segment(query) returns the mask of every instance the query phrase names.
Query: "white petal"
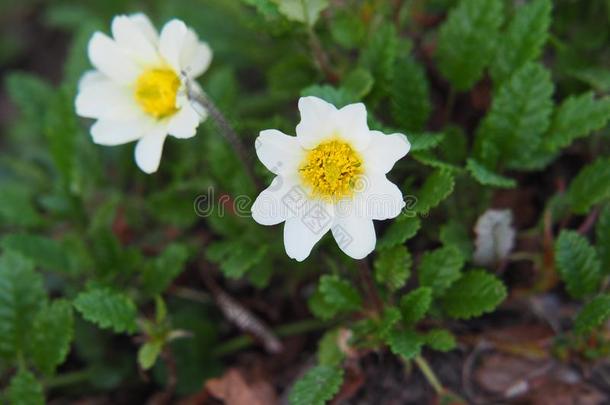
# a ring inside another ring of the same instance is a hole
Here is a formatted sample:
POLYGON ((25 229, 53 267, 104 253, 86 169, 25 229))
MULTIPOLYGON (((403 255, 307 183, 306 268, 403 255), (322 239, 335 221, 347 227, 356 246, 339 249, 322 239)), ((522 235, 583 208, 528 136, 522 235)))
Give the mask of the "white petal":
POLYGON ((100 119, 93 124, 90 130, 94 143, 107 146, 113 146, 131 142, 141 138, 155 125, 152 121, 143 116, 135 116, 128 120, 115 120, 104 118, 100 119))
POLYGON ((333 236, 341 250, 354 259, 362 259, 374 250, 376 242, 376 236, 373 221, 370 219, 353 217, 338 219, 331 229, 333 236))
POLYGON ((149 38, 133 18, 123 15, 115 16, 112 22, 112 30, 113 36, 118 46, 134 56, 139 63, 146 65, 160 65, 160 59, 154 42, 151 42, 149 38))
POLYGON ((177 138, 188 138, 193 137, 196 133, 197 128, 202 119, 198 112, 186 101, 177 113, 176 113, 170 118, 168 128, 168 133, 177 138))
POLYGON ((353 211, 357 217, 379 220, 383 220, 393 218, 399 215, 405 204, 402 193, 396 185, 387 179, 385 175, 381 173, 369 172, 362 177, 361 190, 355 197, 354 203, 355 207, 353 211))
POLYGON ((173 68, 175 72, 179 73, 181 72, 180 59, 180 54, 183 42, 188 30, 184 22, 174 19, 166 23, 162 29, 160 37, 160 48, 159 48, 161 55, 169 65, 173 68))
POLYGON ((141 13, 136 13, 129 16, 130 19, 138 26, 140 30, 153 45, 157 48, 159 41, 159 36, 156 29, 149 19, 145 14, 141 13))
POLYGON ((296 137, 287 135, 277 130, 263 130, 257 138, 255 142, 255 147, 258 158, 265 166, 268 170, 275 174, 294 172, 302 160, 304 152, 299 143, 296 137))
POLYGON ((335 116, 337 109, 331 104, 317 97, 310 96, 299 98, 298 107, 300 111, 301 119, 300 123, 296 126, 296 132, 298 140, 304 148, 311 149, 315 147, 326 138, 333 136, 336 129, 335 124, 335 116))
POLYGON ((410 149, 410 144, 405 135, 397 133, 396 134, 386 135, 379 131, 371 131, 372 138, 368 148, 362 151, 364 159, 366 165, 371 167, 375 170, 384 173, 389 172, 397 161, 406 155, 410 149))
POLYGON ((291 258, 301 261, 308 257, 313 247, 328 231, 333 223, 332 212, 332 207, 328 205, 320 203, 311 207, 311 211, 302 217, 295 217, 287 219, 284 226, 284 241, 286 253, 291 258))
POLYGON ((298 188, 297 181, 289 176, 276 176, 269 187, 260 193, 252 206, 251 210, 253 219, 259 224, 268 226, 277 224, 282 222, 289 218, 295 217, 298 213, 298 204, 304 202, 299 200, 306 197, 298 188))
POLYGON ((127 88, 116 84, 104 75, 96 71, 90 71, 85 73, 79 83, 79 90, 75 101, 75 105, 77 114, 83 117, 94 118, 106 118, 119 119, 128 117, 138 112, 138 108, 134 101, 132 96, 127 88))
POLYGON ((96 68, 111 79, 121 84, 130 84, 134 82, 140 73, 140 69, 126 52, 121 48, 110 38, 106 35, 100 32, 96 32, 89 41, 88 50, 89 59, 96 68))
POLYGON ((212 51, 206 42, 200 42, 195 32, 190 28, 185 35, 180 53, 180 59, 179 59, 181 70, 188 74, 189 77, 194 78, 198 77, 208 69, 212 59, 212 51))
POLYGON ((341 137, 349 141, 356 150, 361 151, 370 145, 371 137, 367 122, 367 113, 366 108, 363 103, 356 103, 345 106, 336 112, 335 117, 335 124, 341 137))
POLYGON ((159 166, 165 139, 167 135, 166 128, 162 125, 157 125, 153 130, 146 134, 137 144, 135 150, 135 161, 142 171, 149 174, 157 171, 159 166))

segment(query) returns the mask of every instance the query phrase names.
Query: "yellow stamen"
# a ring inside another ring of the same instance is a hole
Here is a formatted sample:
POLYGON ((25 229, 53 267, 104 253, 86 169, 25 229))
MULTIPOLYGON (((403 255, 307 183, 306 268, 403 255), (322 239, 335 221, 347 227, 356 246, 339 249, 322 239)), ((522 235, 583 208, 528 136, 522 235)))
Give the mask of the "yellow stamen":
POLYGON ((347 143, 339 140, 333 140, 322 143, 307 153, 299 169, 300 175, 304 184, 309 187, 314 196, 329 199, 333 202, 337 202, 343 198, 352 196, 358 177, 363 173, 362 160, 358 153, 347 143))
POLYGON ((180 79, 172 70, 166 69, 152 69, 141 74, 137 80, 135 88, 135 99, 142 109, 147 113, 157 118, 163 118, 176 112, 176 98, 178 90, 180 86, 180 79))

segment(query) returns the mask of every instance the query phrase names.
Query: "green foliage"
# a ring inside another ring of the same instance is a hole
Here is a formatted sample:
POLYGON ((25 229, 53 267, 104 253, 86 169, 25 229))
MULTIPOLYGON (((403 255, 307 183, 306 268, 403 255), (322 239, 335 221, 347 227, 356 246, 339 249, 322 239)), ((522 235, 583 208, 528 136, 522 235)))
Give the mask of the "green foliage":
POLYGON ((400 306, 403 322, 410 324, 414 324, 423 319, 432 303, 433 293, 432 289, 428 287, 420 287, 411 291, 400 299, 400 306))
POLYGON ((408 133, 407 137, 411 145, 411 152, 423 151, 431 149, 439 145, 444 139, 445 135, 441 133, 408 133))
POLYGON ((60 244, 56 241, 52 239, 38 235, 28 234, 11 234, 4 237, 0 240, 0 246, 4 249, 16 252, 31 260, 38 266, 51 270, 62 272, 69 272, 70 264, 66 253, 60 244))
POLYGON ((362 305, 362 300, 357 290, 347 281, 335 275, 325 275, 320 278, 319 286, 319 290, 326 302, 337 311, 348 312, 358 310, 362 305))
POLYGON ((494 80, 499 83, 505 80, 515 71, 525 64, 538 58, 547 39, 550 22, 552 4, 550 0, 533 0, 526 4, 518 7, 514 16, 510 22, 504 35, 499 43, 491 64, 491 74, 494 80))
POLYGON ((452 193, 455 185, 454 176, 448 170, 437 170, 427 178, 425 182, 416 194, 417 200, 414 209, 419 213, 426 213, 431 209, 435 207, 452 193))
POLYGON ((389 334, 387 341, 391 351, 396 355, 408 360, 412 359, 420 354, 421 349, 424 343, 424 339, 419 335, 413 331, 409 330, 394 330, 389 334))
POLYGON ((410 253, 404 246, 399 245, 390 248, 381 250, 374 264, 375 272, 375 280, 379 283, 385 285, 392 290, 396 290, 404 286, 409 277, 412 263, 412 259, 410 253))
POLYGON ((438 65, 441 72, 458 91, 468 90, 482 77, 484 70, 493 56, 497 44, 498 30, 503 21, 502 2, 498 0, 491 0, 483 2, 476 0, 461 0, 455 8, 450 11, 448 17, 439 30, 437 50, 438 65))
POLYGON ((373 75, 375 79, 375 87, 378 92, 387 92, 394 76, 394 68, 399 48, 399 42, 394 24, 383 24, 373 32, 360 57, 360 65, 368 69, 373 75))
POLYGON ((464 225, 459 222, 452 220, 440 228, 439 238, 443 245, 448 246, 452 245, 459 249, 463 257, 467 260, 472 256, 473 250, 473 245, 468 231, 464 225))
POLYGON ((596 161, 584 167, 572 181, 568 190, 568 197, 572 210, 579 214, 584 214, 594 205, 604 200, 610 198, 610 158, 598 158, 596 161))
POLYGON ((610 204, 606 204, 600 214, 596 226, 596 245, 597 253, 602 265, 601 269, 604 274, 610 274, 610 204))
POLYGON ((423 286, 430 287, 436 296, 443 294, 461 275, 461 270, 464 265, 465 260, 458 249, 453 246, 447 246, 431 251, 427 251, 422 257, 418 269, 419 282, 423 286))
POLYGON ((575 331, 582 334, 590 332, 594 329, 600 327, 610 316, 610 294, 603 294, 596 297, 585 305, 578 314, 575 320, 575 331))
POLYGON ((601 277, 600 263, 597 257, 595 250, 584 237, 574 231, 563 230, 555 242, 555 261, 558 272, 561 278, 566 284, 568 292, 575 298, 580 298, 592 294, 598 289, 601 277))
POLYGON ((342 362, 345 357, 345 355, 339 347, 338 342, 341 330, 339 329, 333 329, 326 332, 320 340, 318 344, 317 359, 319 364, 332 367, 338 367, 342 362))
POLYGON ((316 22, 321 11, 323 11, 328 5, 328 0, 273 0, 278 6, 278 11, 290 19, 301 22, 312 27, 316 22))
POLYGON ((54 301, 45 307, 41 309, 35 317, 29 335, 30 342, 29 347, 29 351, 36 367, 45 373, 50 374, 54 373, 56 367, 64 362, 68 354, 73 337, 74 331, 74 323, 72 305, 69 301, 59 299, 54 301))
POLYGON ((442 298, 442 304, 445 311, 452 317, 458 319, 467 319, 493 311, 507 296, 506 286, 495 276, 482 270, 472 270, 465 273, 447 289, 442 298))
POLYGON ((143 270, 142 277, 142 283, 147 293, 152 296, 160 294, 168 288, 173 280, 183 271, 188 255, 188 251, 185 246, 178 244, 171 244, 143 270))
POLYGON ((290 391, 289 398, 290 405, 322 405, 331 399, 338 391, 343 381, 343 370, 339 368, 323 365, 319 365, 312 368, 300 379, 296 383, 290 391))
POLYGON ((154 341, 150 341, 141 346, 138 352, 138 363, 143 370, 147 370, 151 368, 155 363, 160 353, 162 348, 162 342, 155 340, 154 341))
POLYGON ((510 178, 505 177, 493 172, 482 164, 478 162, 474 159, 467 159, 467 168, 473 178, 483 185, 501 188, 514 188, 517 184, 515 180, 510 178))
POLYGON ((444 329, 433 329, 428 331, 424 337, 426 345, 433 349, 438 351, 445 352, 453 350, 456 346, 456 341, 454 336, 448 331, 444 329))
POLYGON ((11 380, 8 389, 8 398, 11 405, 41 405, 45 403, 42 386, 36 379, 32 373, 22 368, 11 380))
POLYGON ((529 169, 538 165, 540 158, 545 156, 542 150, 542 137, 549 126, 552 109, 551 97, 553 92, 553 86, 549 73, 542 65, 534 63, 527 63, 501 85, 493 99, 491 108, 477 131, 476 138, 477 159, 488 167, 496 167, 500 165, 517 169, 529 169))
POLYGON ((134 303, 128 296, 123 293, 103 287, 93 287, 79 294, 74 301, 74 306, 81 314, 85 319, 96 324, 102 328, 111 329, 117 333, 125 332, 132 333, 136 330, 136 308, 134 303))
POLYGON ((423 67, 414 60, 410 58, 397 61, 394 70, 394 76, 391 89, 391 110, 394 121, 399 125, 400 129, 408 132, 415 131, 421 131, 428 119, 432 109, 429 93, 429 87, 423 67))
POLYGON ((588 135, 593 131, 603 128, 610 119, 610 97, 605 97, 595 100, 593 92, 588 92, 580 95, 568 97, 554 112, 549 130, 545 140, 546 148, 551 151, 556 151, 570 145, 574 140, 588 135))
POLYGON ((391 247, 404 244, 409 239, 415 236, 421 226, 421 222, 418 217, 401 215, 390 225, 384 234, 377 243, 377 248, 381 250, 391 247))
POLYGON ((33 270, 33 263, 18 254, 9 251, 4 253, 0 258, 0 337, 0 357, 11 359, 26 350, 26 342, 31 332, 32 324, 38 312, 45 302, 46 298, 42 277, 33 270))

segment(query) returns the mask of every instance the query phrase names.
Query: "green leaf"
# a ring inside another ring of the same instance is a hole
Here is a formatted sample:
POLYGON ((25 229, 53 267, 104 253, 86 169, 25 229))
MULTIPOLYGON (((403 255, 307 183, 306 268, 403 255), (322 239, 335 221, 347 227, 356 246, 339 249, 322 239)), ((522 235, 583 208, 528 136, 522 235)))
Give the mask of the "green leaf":
POLYGON ((322 365, 334 367, 338 367, 346 356, 339 346, 339 341, 341 329, 337 328, 326 332, 318 343, 317 358, 319 364, 322 365))
POLYGON ((610 158, 599 157, 597 160, 583 168, 572 181, 568 190, 568 198, 573 211, 578 214, 586 214, 590 209, 594 205, 610 198, 610 158))
POLYGON ((391 351, 395 354, 407 360, 413 359, 415 357, 420 354, 422 346, 424 342, 421 336, 410 330, 403 331, 399 330, 394 330, 389 334, 387 341, 391 351))
POLYGON ((408 131, 421 131, 429 118, 432 109, 429 92, 429 85, 423 67, 414 60, 410 58, 397 61, 394 70, 394 76, 391 88, 391 112, 394 120, 401 130, 408 131))
POLYGON ((62 299, 54 301, 49 305, 41 309, 36 316, 30 331, 29 352, 37 368, 47 374, 53 374, 57 366, 64 362, 69 352, 74 333, 74 323, 73 312, 71 303, 62 299))
POLYGON ((450 11, 447 19, 440 28, 438 37, 437 52, 438 65, 441 72, 458 91, 469 90, 482 76, 484 70, 492 58, 497 43, 498 29, 503 22, 502 2, 498 0, 489 0, 482 2, 478 0, 461 0, 456 7, 450 11))
POLYGON ((315 25, 320 13, 328 6, 328 0, 273 0, 278 6, 279 12, 291 20, 297 21, 305 24, 311 26, 315 25))
POLYGON ((453 350, 456 346, 456 342, 455 338, 452 333, 444 329, 433 329, 428 331, 424 337, 426 345, 433 349, 438 351, 447 352, 453 350))
POLYGON ((38 225, 44 221, 37 211, 32 201, 32 190, 24 185, 9 183, 1 183, 2 193, 0 193, 0 225, 8 225, 28 227, 33 227, 38 225))
POLYGON ((560 277, 566 284, 567 289, 571 296, 577 298, 581 298, 597 291, 601 278, 601 268, 599 260, 594 249, 584 237, 574 231, 567 230, 563 230, 555 242, 555 261, 560 277))
POLYGON ((42 277, 34 271, 33 263, 17 253, 7 251, 0 258, 0 337, 0 357, 13 358, 25 349, 25 343, 31 332, 32 323, 39 310, 45 303, 47 297, 44 289, 42 277))
POLYGON ((551 126, 545 138, 545 145, 548 150, 555 151, 568 146, 575 140, 587 136, 592 132, 604 128, 610 119, 610 97, 607 96, 596 100, 593 92, 588 92, 577 96, 570 96, 556 109, 552 118, 551 126))
POLYGON ((602 66, 591 66, 582 68, 569 72, 570 75, 588 84, 596 90, 605 93, 610 92, 610 71, 606 67, 602 66))
POLYGON ((11 405, 43 405, 45 401, 42 387, 33 374, 25 369, 21 369, 11 380, 8 389, 8 398, 11 405))
POLYGON ((604 294, 597 296, 583 307, 576 317, 574 326, 577 333, 582 334, 588 333, 597 328, 603 325, 610 316, 610 294, 604 294))
POLYGON ((155 363, 158 357, 161 352, 162 346, 162 342, 156 340, 147 342, 139 348, 138 353, 138 363, 143 370, 147 370, 151 368, 155 363))
POLYGON ((500 164, 517 169, 527 169, 538 164, 540 159, 545 156, 542 150, 542 135, 548 129, 553 105, 551 99, 553 88, 549 72, 540 64, 528 63, 518 70, 505 82, 500 86, 493 99, 491 109, 484 119, 477 132, 475 142, 475 148, 478 161, 489 167, 495 167, 500 164))
POLYGON ((596 226, 596 245, 598 256, 601 262, 601 269, 604 274, 610 274, 610 204, 607 204, 602 210, 599 216, 596 226))
POLYGON ((338 88, 328 85, 313 85, 306 88, 301 91, 301 97, 312 96, 320 98, 332 104, 338 108, 340 108, 356 101, 350 93, 343 88, 338 88))
POLYGON ((400 307, 403 321, 408 324, 414 324, 423 319, 429 308, 432 302, 432 289, 428 287, 420 287, 411 291, 400 299, 400 307))
POLYGON ((440 295, 456 281, 461 275, 461 270, 464 265, 465 259, 457 248, 453 246, 449 246, 425 252, 421 259, 418 270, 418 273, 420 285, 430 287, 436 296, 440 295))
POLYGON ((518 8, 497 48, 490 70, 493 80, 498 83, 503 81, 527 62, 536 60, 540 55, 548 36, 548 31, 551 19, 551 11, 552 5, 550 0, 534 0, 518 8))
POLYGON ((437 170, 427 178, 425 182, 416 194, 417 202, 414 206, 415 211, 419 213, 427 213, 431 209, 435 207, 452 193, 454 188, 455 183, 454 176, 448 170, 437 170))
POLYGON ((360 309, 362 305, 362 300, 357 290, 347 281, 342 279, 336 275, 324 275, 320 278, 319 289, 323 296, 325 301, 335 308, 336 310, 344 312, 356 311, 360 309))
POLYGON ((439 237, 444 246, 454 246, 459 249, 463 256, 467 261, 471 258, 473 251, 472 237, 469 234, 468 230, 462 223, 452 220, 440 228, 439 237))
POLYGON ((378 283, 386 285, 391 290, 396 290, 404 286, 409 276, 412 263, 411 255, 405 246, 399 245, 391 248, 380 250, 374 264, 375 274, 374 272, 375 279, 378 283))
POLYGON ((87 320, 96 324, 103 329, 111 329, 117 333, 127 332, 132 334, 136 329, 136 308, 134 303, 128 296, 123 293, 106 288, 97 287, 88 290, 79 294, 74 301, 74 306, 82 315, 87 320))
POLYGON ((400 310, 396 307, 386 306, 383 311, 383 313, 380 320, 375 322, 375 331, 378 336, 382 339, 387 339, 394 327, 402 318, 400 310))
POLYGON ((324 296, 318 288, 308 299, 308 306, 311 312, 315 317, 323 320, 327 320, 332 318, 340 311, 333 305, 326 301, 324 296))
POLYGON ((38 235, 17 233, 4 236, 0 242, 0 246, 5 249, 14 251, 33 261, 36 265, 43 268, 60 272, 69 272, 70 264, 66 253, 58 242, 52 239, 38 235))
POLYGON ((451 285, 442 298, 442 305, 445 311, 452 317, 458 319, 467 319, 478 316, 492 311, 506 298, 507 294, 506 288, 500 279, 493 275, 483 270, 473 270, 465 273, 461 278, 451 285))
POLYGON ((263 15, 268 18, 273 18, 279 15, 277 3, 273 0, 241 0, 247 4, 256 7, 259 13, 263 15))
POLYGON ((333 398, 338 391, 343 381, 343 369, 324 365, 319 365, 308 370, 306 374, 296 382, 290 391, 289 396, 289 403, 292 405, 322 405, 333 398))
POLYGON ((183 271, 189 254, 188 250, 185 245, 177 244, 171 244, 143 270, 142 277, 142 283, 145 291, 152 296, 163 293, 171 284, 176 277, 183 271))
POLYGON ((374 84, 374 79, 372 75, 368 70, 361 68, 356 68, 346 75, 342 83, 341 87, 354 101, 363 99, 371 90, 374 84))
POLYGON ((421 225, 420 219, 414 216, 409 217, 404 215, 401 215, 391 224, 377 243, 377 248, 380 250, 395 246, 404 244, 409 239, 410 239, 416 235, 421 225))
POLYGON ((365 48, 361 53, 360 64, 371 72, 375 79, 375 88, 379 91, 386 92, 392 81, 394 74, 394 68, 399 46, 399 40, 394 24, 382 24, 373 32, 365 48))
POLYGON ((406 135, 411 145, 410 151, 413 152, 428 150, 433 148, 439 145, 445 138, 445 134, 441 133, 414 133, 406 135))
POLYGON ((467 168, 474 179, 483 185, 501 188, 512 188, 516 187, 517 183, 514 179, 508 178, 495 173, 474 159, 470 158, 467 161, 467 168))
POLYGON ((38 76, 23 72, 11 72, 6 79, 6 86, 7 92, 12 101, 20 110, 22 114, 22 121, 31 125, 33 130, 37 132, 41 131, 47 109, 53 96, 54 91, 50 84, 44 81, 38 76))

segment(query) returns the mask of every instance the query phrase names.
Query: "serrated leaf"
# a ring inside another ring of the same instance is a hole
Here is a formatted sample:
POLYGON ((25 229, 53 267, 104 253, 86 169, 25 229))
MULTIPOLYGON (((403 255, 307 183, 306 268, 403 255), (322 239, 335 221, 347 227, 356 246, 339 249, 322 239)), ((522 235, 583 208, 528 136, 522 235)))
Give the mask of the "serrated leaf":
POLYGON ((439 68, 444 77, 448 79, 455 88, 460 91, 469 90, 482 76, 485 68, 491 60, 497 43, 498 29, 503 22, 502 2, 498 0, 490 0, 482 2, 478 0, 461 0, 456 7, 452 9, 439 31, 436 54, 439 68))
POLYGON ((362 305, 362 300, 357 290, 347 281, 336 275, 325 275, 320 278, 319 289, 325 301, 332 306, 338 311, 346 312, 359 310, 362 305))
POLYGON ((428 150, 433 148, 437 146, 442 142, 446 135, 442 133, 414 133, 406 135, 411 145, 410 151, 413 152, 428 150))
POLYGON ((605 158, 601 157, 592 163, 584 167, 572 181, 568 190, 568 199, 574 213, 581 214, 586 214, 592 206, 602 201, 610 198, 610 158, 605 158))
POLYGON ((435 350, 445 352, 452 350, 456 347, 456 342, 455 338, 452 333, 447 330, 443 329, 433 329, 428 331, 424 337, 426 345, 435 350))
POLYGON ((546 156, 542 148, 542 135, 548 129, 553 105, 551 99, 553 88, 549 72, 540 64, 528 63, 518 70, 506 81, 499 88, 493 99, 491 108, 477 131, 475 142, 475 148, 478 161, 489 167, 497 167, 498 164, 517 169, 527 169, 544 163, 546 156))
POLYGON ((132 334, 136 329, 136 308, 134 303, 128 296, 123 293, 102 287, 96 287, 80 293, 74 301, 74 306, 82 315, 87 320, 94 323, 104 329, 111 329, 117 333, 127 332, 132 334))
POLYGON ((402 318, 400 310, 398 308, 390 306, 386 306, 383 311, 381 318, 377 323, 376 328, 376 334, 382 339, 387 339, 394 327, 402 318))
POLYGON ((340 365, 345 357, 345 353, 339 348, 339 341, 341 329, 337 328, 326 332, 318 342, 317 359, 319 364, 334 367, 336 367, 340 365))
POLYGON ((395 330, 390 333, 387 339, 388 344, 392 353, 401 357, 404 359, 409 360, 420 354, 424 341, 420 335, 411 330, 407 330, 403 331, 399 330, 395 330))
POLYGON ((399 217, 391 224, 377 243, 377 248, 381 250, 395 246, 404 244, 409 239, 416 235, 421 226, 421 221, 416 216, 408 217, 403 215, 399 217))
POLYGON ((289 19, 300 22, 310 26, 314 26, 320 14, 328 5, 328 0, 273 0, 278 6, 278 11, 289 19))
POLYGON ((491 66, 491 75, 495 82, 499 83, 506 79, 515 71, 527 62, 536 60, 541 53, 543 47, 547 40, 550 22, 552 4, 550 0, 534 0, 518 8, 499 44, 491 66))
POLYGON ((473 270, 463 274, 461 278, 451 285, 442 298, 442 306, 449 316, 458 319, 467 319, 491 312, 506 298, 507 294, 506 288, 500 279, 493 275, 483 270, 473 270))
POLYGON ((0 337, 0 357, 13 358, 20 352, 26 349, 25 343, 30 333, 33 320, 40 309, 45 303, 46 296, 41 275, 35 272, 33 263, 17 253, 7 251, 0 258, 0 337))
POLYGON ((417 152, 414 152, 411 154, 412 158, 421 163, 427 166, 444 171, 452 173, 460 173, 464 171, 464 169, 454 164, 440 159, 428 151, 421 151, 417 152))
POLYGON ((471 238, 467 229, 462 223, 455 221, 451 221, 441 227, 439 234, 439 238, 444 246, 454 246, 459 249, 465 259, 468 260, 472 257, 473 249, 471 238))
POLYGON ((563 230, 555 242, 555 261, 558 272, 562 280, 566 283, 566 287, 571 296, 576 298, 580 298, 593 293, 598 289, 601 278, 600 262, 593 247, 589 243, 586 238, 574 231, 567 230, 563 230))
POLYGON ((443 170, 437 170, 427 178, 425 182, 416 194, 417 202, 414 206, 415 211, 419 213, 425 213, 439 204, 453 192, 455 183, 454 176, 449 171, 443 170))
POLYGON ((607 204, 602 210, 597 221, 596 228, 596 249, 602 265, 601 270, 603 274, 610 274, 610 204, 607 204))
POLYGON ((11 380, 7 392, 9 401, 11 405, 43 405, 45 402, 42 386, 41 385, 32 373, 22 368, 11 380))
POLYGON ((322 292, 318 289, 308 298, 308 306, 311 312, 315 317, 323 320, 327 320, 333 318, 339 311, 335 306, 331 304, 326 301, 322 292))
POLYGON ((142 273, 142 283, 145 290, 148 294, 152 296, 163 293, 171 284, 174 279, 183 271, 188 257, 188 250, 184 245, 176 244, 171 244, 157 257, 152 260, 144 269, 142 273))
POLYGON ((577 96, 571 96, 562 102, 562 103, 555 111, 551 122, 551 126, 545 138, 545 145, 548 150, 555 151, 568 146, 574 141, 604 127, 610 119, 610 97, 607 96, 596 100, 593 92, 588 92, 577 96))
POLYGON ((373 32, 365 48, 361 53, 360 64, 369 70, 373 75, 375 79, 375 90, 384 92, 388 90, 387 87, 391 84, 394 73, 394 66, 398 51, 399 42, 396 30, 394 24, 382 24, 373 32))
POLYGON ((401 130, 408 131, 421 131, 428 119, 432 108, 429 93, 429 85, 423 67, 411 58, 397 61, 394 70, 394 75, 392 83, 390 96, 392 117, 401 130))
POLYGON ((155 340, 146 342, 146 343, 139 348, 138 353, 138 363, 143 370, 147 370, 151 368, 155 363, 158 357, 161 352, 162 346, 162 342, 155 340))
POLYGON ((324 405, 327 401, 331 400, 338 391, 343 381, 343 371, 341 368, 319 365, 308 370, 306 374, 295 383, 290 392, 289 397, 289 403, 292 405, 324 405))
POLYGON ((0 242, 0 246, 6 249, 14 251, 33 261, 36 265, 50 270, 54 270, 60 272, 69 272, 70 264, 66 253, 58 242, 52 239, 43 236, 30 234, 17 233, 4 236, 0 242))
POLYGON ((400 299, 400 307, 403 321, 408 324, 414 324, 423 319, 429 308, 432 302, 432 289, 428 287, 420 287, 411 291, 400 299))
POLYGON ((69 352, 74 333, 74 323, 72 306, 70 302, 61 299, 54 301, 49 305, 41 309, 34 319, 30 332, 29 348, 28 350, 37 368, 47 374, 53 374, 57 366, 64 362, 69 352))
POLYGON ((374 79, 371 73, 366 69, 360 68, 356 68, 346 75, 340 88, 350 95, 353 100, 360 100, 366 96, 371 90, 374 84, 374 79))
POLYGON ((502 176, 494 172, 470 157, 467 161, 467 168, 474 179, 483 185, 501 188, 512 188, 516 187, 517 183, 514 179, 502 176))
POLYGON ((610 316, 610 294, 603 294, 598 296, 597 296, 583 307, 578 314, 575 320, 574 327, 576 332, 582 334, 590 332, 596 328, 600 327, 610 316))
POLYGON ((458 249, 452 245, 434 250, 425 252, 421 259, 418 269, 418 274, 420 285, 430 287, 436 296, 440 295, 456 281, 461 275, 461 270, 464 265, 465 260, 458 249))
POLYGON ((395 290, 404 286, 410 274, 412 262, 411 255, 405 246, 400 245, 391 248, 380 250, 374 264, 375 274, 374 272, 375 279, 378 283, 386 285, 391 290, 395 290))

